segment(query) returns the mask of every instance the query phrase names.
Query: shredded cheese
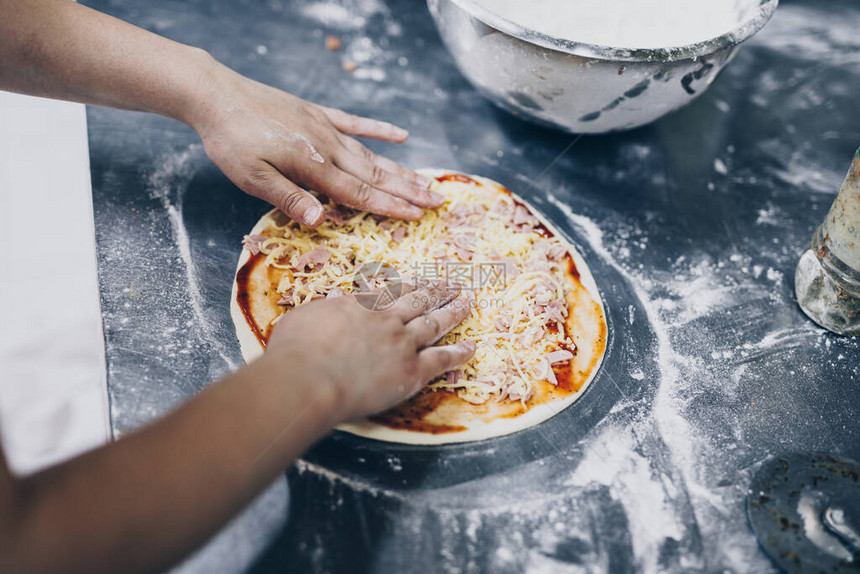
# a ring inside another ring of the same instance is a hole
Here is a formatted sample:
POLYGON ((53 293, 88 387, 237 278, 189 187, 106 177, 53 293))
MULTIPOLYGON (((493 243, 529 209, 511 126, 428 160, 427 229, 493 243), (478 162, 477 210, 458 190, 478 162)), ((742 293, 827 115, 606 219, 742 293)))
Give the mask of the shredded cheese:
POLYGON ((329 205, 331 217, 314 230, 286 220, 280 212, 272 212, 258 249, 266 256, 265 266, 284 271, 277 288, 285 309, 323 297, 355 292, 354 275, 365 263, 384 262, 404 277, 422 280, 446 280, 460 283, 466 293, 472 293, 470 315, 439 342, 444 345, 463 340, 477 341, 475 356, 454 375, 441 377, 429 385, 429 389, 456 391, 461 398, 478 405, 492 398, 527 401, 534 391, 533 380, 552 380, 547 371, 552 367, 544 356, 551 351, 574 348, 573 342, 566 336, 563 322, 567 312, 564 275, 568 253, 560 238, 544 236, 536 219, 500 189, 488 183, 444 180, 433 187, 447 199, 438 210, 427 210, 421 220, 410 222, 384 218, 360 212, 343 213, 344 209, 329 205), (308 253, 321 247, 329 253, 324 263, 315 263, 308 253))

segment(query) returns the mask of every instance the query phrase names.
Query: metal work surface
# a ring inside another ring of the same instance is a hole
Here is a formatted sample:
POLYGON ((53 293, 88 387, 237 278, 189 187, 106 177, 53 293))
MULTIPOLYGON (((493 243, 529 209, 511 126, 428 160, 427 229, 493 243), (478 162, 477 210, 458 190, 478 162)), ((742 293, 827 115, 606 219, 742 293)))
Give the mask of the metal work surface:
MULTIPOLYGON (((581 138, 533 126, 492 107, 461 77, 439 39, 424 5, 417 0, 339 0, 339 8, 304 2, 199 2, 156 0, 147 4, 117 0, 90 5, 177 40, 201 46, 234 69, 313 101, 394 122, 411 130, 405 146, 371 143, 372 148, 410 166, 444 167, 494 178, 531 201, 575 242, 589 262, 606 303, 611 337, 603 367, 581 400, 539 427, 498 439, 465 445, 417 448, 372 442, 337 433, 325 439, 289 471, 289 518, 284 487, 277 484, 187 568, 202 571, 241 569, 252 560, 254 572, 420 572, 769 571, 773 568, 747 523, 743 502, 754 472, 770 455, 809 450, 860 460, 860 341, 828 334, 805 318, 792 297, 795 261, 829 208, 860 140, 857 95, 860 91, 860 6, 849 0, 821 3, 784 2, 766 29, 745 44, 706 94, 681 111, 634 132, 581 138), (326 33, 343 39, 341 52, 325 51, 326 33), (356 61, 357 71, 343 72, 342 60, 356 61)), ((195 134, 177 122, 149 115, 89 108, 94 203, 113 428, 120 435, 158 416, 242 363, 229 314, 230 287, 242 239, 267 206, 240 193, 207 159, 195 134)))

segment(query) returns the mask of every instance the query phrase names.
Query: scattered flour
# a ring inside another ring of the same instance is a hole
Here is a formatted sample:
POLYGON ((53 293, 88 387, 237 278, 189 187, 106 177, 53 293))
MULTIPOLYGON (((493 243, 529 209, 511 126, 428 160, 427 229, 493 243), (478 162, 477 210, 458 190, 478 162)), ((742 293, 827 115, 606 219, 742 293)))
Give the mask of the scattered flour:
POLYGON ((377 0, 345 0, 340 2, 315 2, 304 5, 301 10, 302 14, 307 18, 313 20, 326 27, 346 31, 357 30, 363 28, 371 18, 377 15, 388 13, 388 8, 381 2, 377 0))
POLYGON ((756 222, 757 225, 779 225, 779 209, 773 202, 768 202, 766 208, 758 210, 756 222))
MULTIPOLYGON (((657 338, 657 361, 661 376, 655 402, 650 413, 671 453, 673 466, 679 470, 679 479, 687 490, 710 567, 737 572, 771 571, 772 567, 756 550, 756 541, 747 531, 741 508, 746 491, 741 484, 733 489, 716 487, 703 471, 716 456, 707 428, 697 428, 684 416, 685 406, 693 396, 713 385, 724 387, 724 376, 746 368, 742 362, 739 367, 729 367, 727 373, 713 372, 714 366, 709 367, 713 382, 707 380, 701 358, 694 355, 695 351, 705 352, 706 346, 697 344, 689 329, 699 318, 730 305, 737 290, 754 288, 746 285, 735 285, 722 279, 721 263, 705 259, 692 265, 682 257, 673 268, 673 277, 660 277, 656 280, 643 270, 631 270, 619 259, 617 242, 607 246, 602 232, 593 221, 572 211, 567 205, 550 196, 549 201, 562 211, 584 234, 594 252, 618 270, 630 283, 641 302, 657 338)), ((678 535, 676 523, 668 518, 668 509, 661 519, 657 508, 629 514, 632 536, 640 538, 640 555, 646 560, 658 553, 660 540, 678 535), (656 511, 658 519, 652 521, 650 517, 656 511)), ((650 504, 661 504, 665 499, 645 482, 637 487, 639 492, 649 492, 650 504)), ((622 484, 637 473, 628 471, 635 468, 637 455, 634 449, 625 453, 630 458, 627 476, 613 480, 622 484)), ((718 360, 730 363, 735 353, 718 351, 718 360)), ((643 571, 654 572, 664 570, 651 562, 643 571)), ((625 504, 625 510, 631 511, 639 501, 625 504)), ((687 564, 688 568, 701 568, 702 564, 687 564)), ((696 563, 696 555, 688 558, 696 563)), ((734 264, 744 264, 743 258, 734 264)))
MULTIPOLYGON (((574 463, 547 459, 531 462, 520 476, 497 476, 436 491, 411 491, 379 486, 373 477, 342 475, 320 465, 299 461, 295 470, 331 486, 336 507, 355 503, 354 514, 370 512, 357 501, 371 499, 376 506, 390 504, 398 531, 386 533, 374 555, 438 533, 442 572, 478 571, 489 547, 492 572, 563 572, 608 571, 615 548, 607 542, 616 533, 598 531, 604 513, 615 512, 625 518, 630 531, 628 544, 634 548, 636 566, 643 572, 729 571, 734 572, 772 572, 772 568, 757 549, 742 512, 748 468, 737 470, 745 437, 733 402, 757 374, 751 359, 789 353, 801 345, 797 340, 830 342, 815 326, 775 322, 760 336, 746 334, 739 340, 710 329, 709 318, 719 315, 736 319, 734 332, 750 328, 753 318, 763 322, 790 299, 782 256, 791 257, 791 245, 767 259, 754 259, 729 246, 720 261, 706 254, 678 258, 666 272, 635 266, 636 254, 654 243, 638 229, 613 221, 603 222, 604 231, 592 220, 575 212, 551 195, 546 200, 563 213, 595 256, 613 268, 634 293, 638 303, 616 315, 621 322, 647 321, 654 336, 655 366, 630 363, 628 376, 640 386, 655 388, 653 401, 621 400, 582 442, 583 456, 574 463), (667 460, 655 462, 655 445, 665 445, 667 460), (704 405, 711 414, 705 425, 694 411, 704 405), (565 548, 574 548, 579 565, 565 559, 565 548), (720 432, 729 439, 717 445, 712 436, 720 432), (664 565, 664 556, 675 553, 679 559, 664 565), (739 299, 753 304, 739 309, 739 299)), ((305 5, 302 14, 323 26, 346 32, 344 53, 358 63, 358 79, 383 79, 388 56, 378 41, 367 39, 362 31, 372 17, 388 15, 382 3, 343 0, 337 3, 318 2, 305 5)), ((190 177, 190 159, 197 149, 170 160, 151 177, 151 193, 162 202, 168 214, 180 260, 189 276, 189 295, 196 324, 207 326, 183 222, 181 190, 190 177)), ((843 173, 817 173, 808 167, 822 164, 784 133, 762 147, 772 158, 771 175, 780 182, 833 194, 843 173)), ((850 28, 836 18, 831 29, 804 38, 811 58, 849 57, 858 43, 850 28), (829 52, 837 38, 846 47, 845 54, 829 52)), ((797 34, 785 33, 782 40, 775 33, 758 43, 771 49, 796 52, 797 34)), ((782 214, 772 203, 758 211, 757 225, 779 225, 782 214)), ((762 77, 758 96, 766 103, 781 83, 762 77)), ((405 475, 406 458, 392 457, 387 466, 398 477, 405 475)), ((802 8, 781 20, 802 27, 802 8)), ((653 153, 647 146, 630 147, 633 158, 653 153)), ((713 170, 726 175, 728 168, 723 160, 716 160, 713 170)), ((425 97, 444 99, 449 96, 439 88, 425 97)), ((721 100, 714 105, 725 113, 732 108, 721 100)), ((397 33, 397 25, 385 25, 391 35, 397 33)), ((393 571, 381 564, 375 571, 393 571)), ((504 153, 523 155, 513 148, 504 153)))
POLYGON ((183 222, 182 211, 182 199, 188 184, 195 171, 195 159, 202 155, 202 144, 193 144, 184 152, 170 156, 148 178, 149 195, 160 200, 167 214, 174 234, 174 238, 184 269, 188 291, 188 301, 194 314, 200 335, 215 349, 232 371, 240 366, 230 356, 221 337, 215 330, 204 312, 202 295, 195 263, 192 258, 188 233, 183 222))
MULTIPOLYGON (((611 511, 622 512, 629 527, 632 565, 641 572, 676 572, 726 570, 734 572, 769 572, 771 567, 758 551, 741 512, 746 483, 719 485, 703 470, 716 455, 709 428, 698 428, 686 414, 690 400, 705 392, 721 392, 730 397, 749 374, 745 359, 771 349, 783 348, 791 335, 774 336, 745 348, 712 348, 714 341, 702 345, 691 326, 711 314, 730 311, 739 290, 758 289, 763 300, 768 300, 768 288, 753 284, 753 277, 741 269, 750 265, 749 258, 735 253, 724 260, 678 258, 670 276, 628 266, 630 243, 647 243, 637 230, 619 225, 608 236, 590 219, 574 212, 551 194, 546 199, 566 216, 595 255, 615 269, 630 285, 656 337, 654 360, 659 371, 655 397, 648 406, 635 399, 621 400, 582 442, 583 458, 576 464, 566 465, 562 451, 558 458, 539 460, 508 475, 494 476, 451 488, 416 492, 388 490, 357 476, 347 477, 301 460, 296 469, 329 483, 334 492, 370 493, 374 500, 397 500, 399 532, 382 540, 379 551, 412 543, 409 533, 420 538, 438 530, 434 524, 446 524, 434 546, 440 548, 441 571, 461 571, 465 562, 484 564, 486 547, 498 548, 489 559, 499 572, 562 572, 604 571, 610 568, 612 550, 605 547, 612 534, 593 530, 604 521, 598 516, 611 511), (658 464, 660 445, 667 447, 671 462, 658 464), (579 566, 565 558, 567 552, 575 552, 579 566), (728 275, 748 277, 747 283, 727 279, 728 275)), ((647 366, 634 366, 629 375, 636 381, 645 381, 647 366)), ((401 471, 400 460, 388 460, 393 472, 401 471)))
POLYGON ((640 566, 646 572, 659 571, 658 554, 654 550, 661 547, 667 537, 680 541, 684 534, 679 518, 667 498, 664 483, 654 479, 649 461, 636 452, 636 445, 631 434, 624 429, 608 429, 598 438, 585 458, 565 484, 572 487, 583 488, 593 483, 613 486, 612 493, 623 505, 631 522, 631 532, 634 554, 642 559, 640 566), (643 528, 639 522, 644 520, 648 528, 643 528))
MULTIPOLYGON (((792 258, 792 252, 758 260, 736 249, 717 259, 705 253, 690 253, 670 261, 666 269, 641 267, 637 253, 654 242, 639 227, 609 219, 602 227, 550 194, 545 201, 561 212, 594 257, 615 270, 633 293, 637 302, 614 316, 630 325, 644 316, 654 336, 653 355, 630 362, 628 374, 637 387, 654 389, 650 400, 625 395, 578 444, 582 456, 574 459, 562 448, 556 456, 533 461, 510 471, 438 489, 400 490, 380 486, 372 476, 345 475, 300 460, 297 471, 330 486, 334 499, 372 500, 374 506, 392 504, 397 528, 379 539, 375 556, 400 555, 421 540, 424 547, 439 549, 430 560, 443 572, 480 571, 554 573, 605 571, 620 567, 645 572, 727 571, 734 572, 774 572, 747 525, 742 505, 754 466, 741 457, 746 440, 736 404, 747 404, 740 397, 763 369, 754 360, 789 355, 807 343, 823 342, 820 328, 779 320, 758 332, 750 327, 768 322, 775 309, 784 310, 789 297, 780 257, 792 258), (608 513, 623 516, 624 540, 613 539, 619 533, 600 530, 608 513), (728 316, 735 322, 728 332, 711 330, 728 316)), ((398 477, 406 462, 397 456, 387 464, 398 477)), ((405 564, 385 562, 374 571, 391 571, 405 564)))
POLYGON ((409 61, 402 56, 393 62, 395 55, 391 50, 386 49, 390 37, 398 37, 403 35, 402 25, 395 19, 386 5, 378 0, 339 0, 341 1, 318 2, 305 5, 302 9, 302 15, 329 29, 343 33, 344 48, 341 54, 341 60, 345 68, 355 68, 351 75, 353 79, 383 82, 389 77, 384 67, 391 62, 405 68, 409 61), (379 37, 372 34, 368 36, 367 30, 371 22, 377 20, 382 22, 383 34, 379 37))
POLYGON ((384 81, 387 77, 387 75, 384 69, 376 67, 369 68, 358 68, 353 75, 356 79, 361 79, 372 80, 378 82, 384 81))
POLYGON ((829 143, 837 138, 856 141, 856 125, 834 110, 852 110, 856 100, 856 79, 860 73, 860 37, 857 33, 856 17, 849 17, 841 10, 821 11, 810 6, 787 4, 778 8, 777 15, 757 37, 753 50, 762 50, 770 57, 775 57, 791 63, 779 69, 768 70, 745 87, 751 98, 766 109, 778 104, 785 129, 756 142, 757 150, 764 153, 766 160, 761 162, 764 172, 785 188, 830 195, 836 194, 845 175, 844 151, 837 152, 829 143), (812 114, 811 110, 824 107, 831 112, 826 114, 812 114), (838 75, 832 72, 837 65, 840 69, 838 75))

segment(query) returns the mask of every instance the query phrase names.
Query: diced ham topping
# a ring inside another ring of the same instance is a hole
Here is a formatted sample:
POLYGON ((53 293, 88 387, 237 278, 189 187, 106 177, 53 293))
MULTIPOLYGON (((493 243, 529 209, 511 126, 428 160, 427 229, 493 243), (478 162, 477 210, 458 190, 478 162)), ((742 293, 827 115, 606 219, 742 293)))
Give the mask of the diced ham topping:
POLYGON ((461 204, 456 204, 449 212, 452 221, 459 225, 466 222, 470 214, 469 210, 465 206, 461 204))
POLYGON ((277 302, 278 305, 284 305, 288 306, 294 304, 294 288, 290 288, 282 294, 281 298, 277 302))
POLYGON ((469 209, 463 204, 459 204, 454 206, 451 211, 451 214, 456 217, 467 217, 470 213, 469 209))
POLYGON ((554 371, 553 370, 550 362, 544 357, 543 361, 545 366, 545 376, 547 381, 554 385, 558 385, 558 381, 554 371))
POLYGON ((509 330, 512 323, 512 319, 509 314, 504 313, 500 313, 500 315, 496 318, 493 321, 497 331, 501 332, 505 332, 509 330))
POLYGON ((523 333, 517 337, 517 342, 521 345, 527 347, 533 345, 542 339, 544 335, 544 328, 533 328, 535 327, 528 329, 523 333))
POLYGON ((551 302, 546 308, 547 313, 552 320, 560 323, 564 323, 565 318, 565 314, 566 308, 563 301, 557 299, 551 302))
POLYGON ((556 350, 558 351, 553 351, 544 355, 544 358, 548 361, 550 365, 566 361, 568 361, 573 358, 574 355, 569 351, 565 350, 556 350))
POLYGON ((527 401, 533 395, 533 390, 529 388, 527 395, 523 396, 518 390, 514 388, 513 383, 507 387, 507 388, 503 390, 499 400, 502 400, 507 397, 508 398, 515 401, 527 401))
POLYGON ((290 220, 290 218, 280 210, 275 210, 271 215, 273 222, 280 228, 285 227, 290 220))
POLYGON ((325 218, 336 223, 341 224, 345 223, 349 218, 347 214, 342 210, 337 208, 327 209, 325 214, 325 218))
POLYGON ((498 201, 491 207, 487 215, 490 217, 494 217, 505 215, 511 211, 511 206, 507 203, 503 201, 498 201))
POLYGON ((540 285, 532 291, 532 296, 537 304, 541 306, 545 306, 549 305, 552 300, 554 295, 554 291, 550 289, 545 285, 540 285))
POLYGON ((473 252, 469 250, 463 249, 459 247, 455 247, 455 250, 458 256, 462 261, 467 262, 471 261, 473 256, 473 252))
POLYGON ((406 235, 407 232, 406 228, 401 226, 394 230, 392 237, 394 241, 398 243, 402 241, 406 235))
POLYGON ((505 275, 505 280, 514 280, 520 275, 520 271, 516 261, 516 257, 508 257, 504 259, 506 277, 505 275))
POLYGON ((476 241, 476 237, 474 233, 468 233, 462 234, 456 236, 453 241, 455 246, 458 250, 463 249, 462 250, 470 252, 474 250, 475 243, 476 241))
POLYGON ((296 268, 303 269, 310 264, 323 264, 331 257, 331 253, 326 247, 317 247, 300 256, 296 264, 296 268))
POLYGON ((243 246, 253 255, 258 255, 260 252, 260 247, 262 243, 266 241, 267 237, 257 234, 251 235, 245 235, 243 239, 243 246))
POLYGON ((544 258, 539 259, 533 259, 528 262, 525 266, 525 270, 529 272, 536 272, 549 273, 549 262, 544 258))
POLYGON ((447 371, 446 378, 446 383, 449 385, 454 385, 461 379, 462 371, 457 370, 447 371))
POLYGON ((558 261, 562 259, 567 253, 567 249, 562 245, 556 245, 551 247, 547 254, 547 258, 552 261, 558 261))
POLYGON ((515 225, 524 225, 533 227, 539 225, 539 221, 524 207, 520 205, 517 205, 512 216, 512 223, 515 225))

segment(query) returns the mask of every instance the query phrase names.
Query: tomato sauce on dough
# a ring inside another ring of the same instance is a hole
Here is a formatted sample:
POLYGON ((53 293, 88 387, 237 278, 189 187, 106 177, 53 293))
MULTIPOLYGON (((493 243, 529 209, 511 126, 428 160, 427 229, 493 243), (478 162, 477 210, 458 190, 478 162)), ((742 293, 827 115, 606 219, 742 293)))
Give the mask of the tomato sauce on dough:
MULTIPOLYGON (((508 399, 475 405, 462 399, 454 392, 426 389, 404 402, 384 412, 369 418, 373 422, 392 428, 435 434, 465 431, 467 427, 439 421, 439 414, 444 412, 460 414, 472 420, 477 419, 487 423, 495 419, 517 417, 536 405, 562 399, 580 391, 599 361, 606 343, 606 324, 599 304, 588 296, 587 300, 595 307, 586 311, 597 315, 600 329, 595 341, 595 350, 592 354, 592 360, 583 368, 573 369, 579 348, 563 345, 559 348, 574 353, 574 359, 552 367, 558 382, 554 385, 546 381, 536 381, 534 389, 534 394, 524 405, 519 401, 508 399)), ((251 277, 257 266, 264 264, 266 256, 262 254, 250 255, 248 261, 236 272, 237 292, 236 302, 250 328, 261 345, 265 348, 272 330, 272 325, 260 326, 255 319, 250 297, 251 277)), ((567 266, 566 275, 573 290, 582 299, 587 292, 580 282, 580 274, 569 252, 566 256, 567 266)), ((580 309, 568 298, 568 319, 564 325, 565 335, 574 340, 575 315, 580 309)), ((438 177, 438 181, 455 181, 476 185, 482 184, 465 175, 453 173, 438 177)), ((274 303, 279 278, 268 272, 269 290, 263 294, 274 303)), ((542 222, 536 227, 544 237, 553 237, 552 233, 542 222)), ((514 198, 515 203, 529 209, 526 205, 514 198)), ((510 191, 499 185, 500 190, 510 195, 510 191)), ((554 324, 549 329, 558 329, 554 324)))

